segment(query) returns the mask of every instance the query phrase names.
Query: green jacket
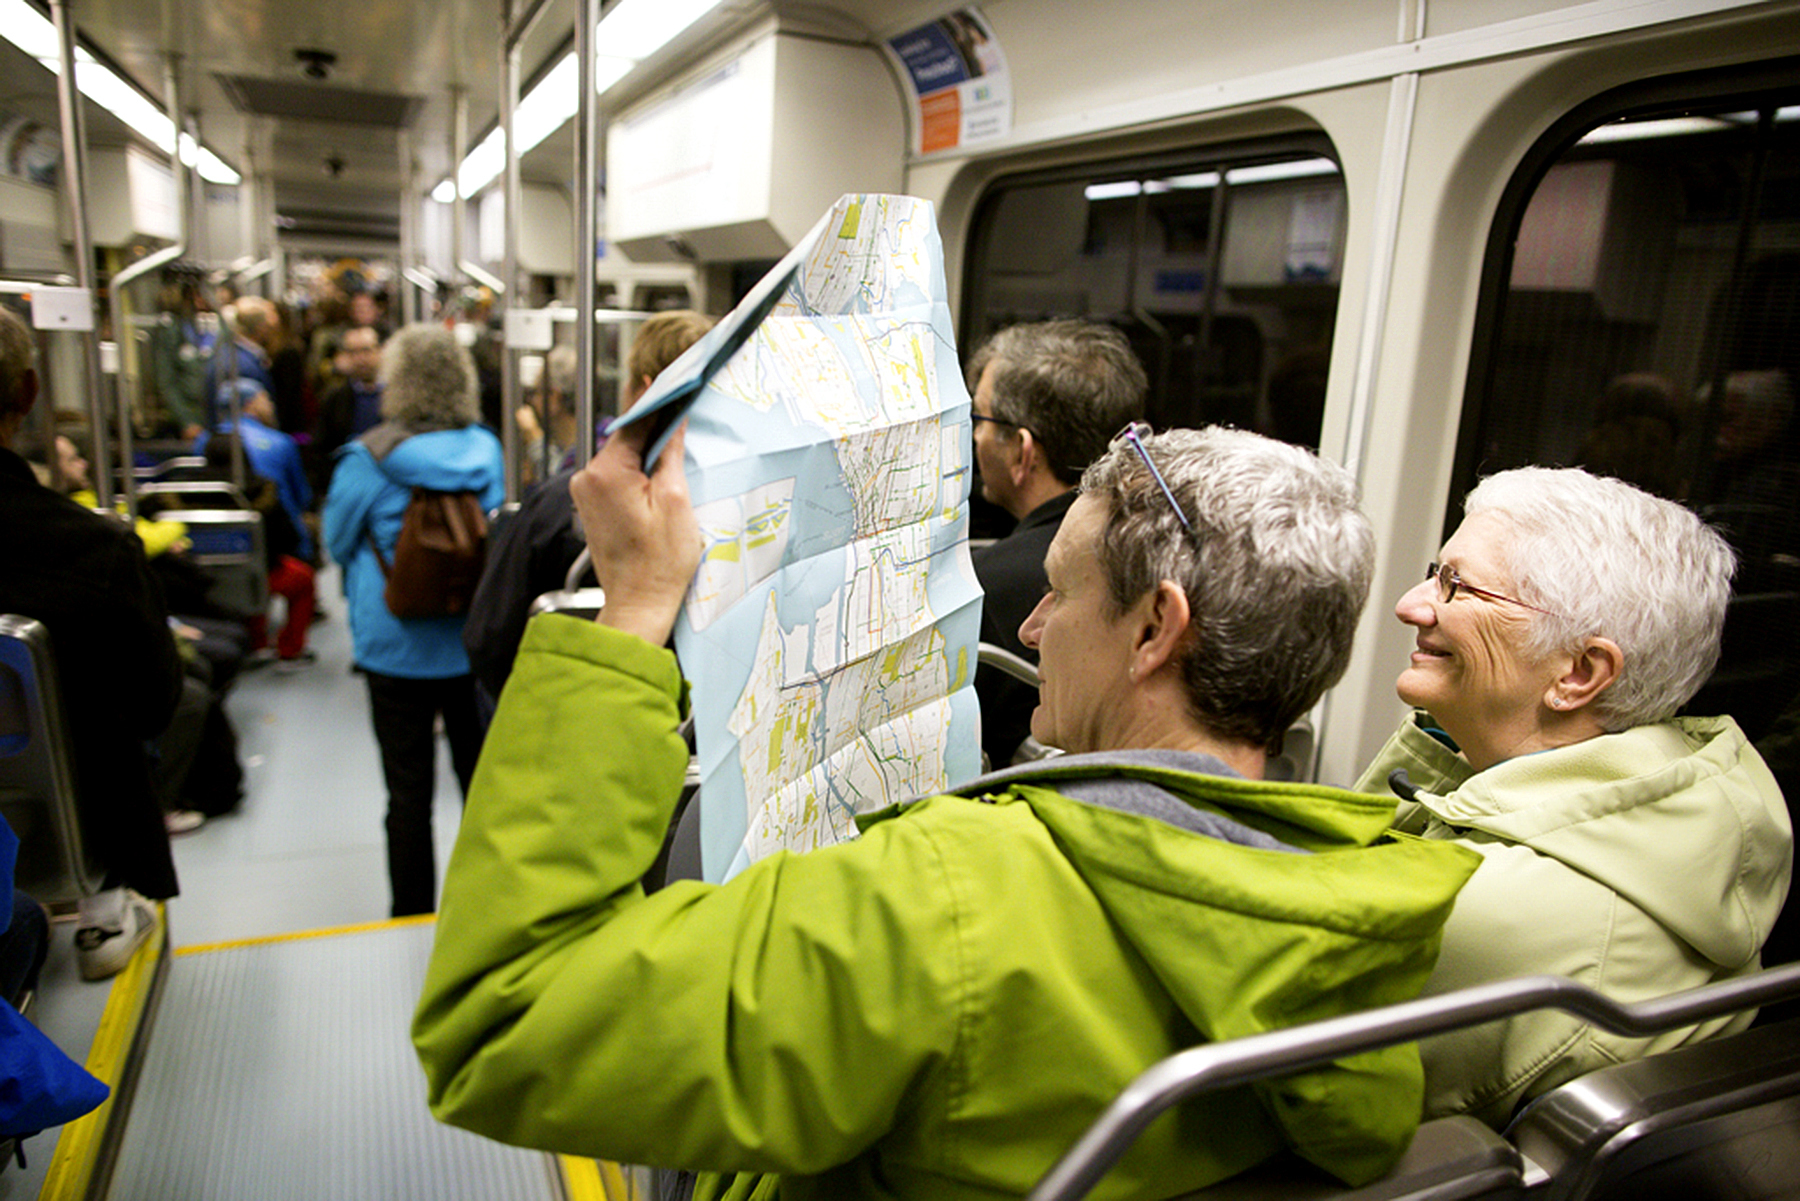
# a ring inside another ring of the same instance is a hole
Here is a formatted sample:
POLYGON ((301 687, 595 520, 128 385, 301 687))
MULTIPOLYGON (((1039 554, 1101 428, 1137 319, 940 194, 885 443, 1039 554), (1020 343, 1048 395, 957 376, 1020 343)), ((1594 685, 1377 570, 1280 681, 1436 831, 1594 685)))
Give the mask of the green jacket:
MULTIPOLYGON (((988 1198, 1025 1193, 1136 1074, 1177 1049, 1411 998, 1430 970, 1442 923, 1475 858, 1456 848, 1409 840, 1376 844, 1392 817, 1391 802, 1332 789, 1143 768, 1178 809, 1192 808, 1289 845, 1268 850, 1195 835, 1157 819, 1073 800, 1046 783, 1010 782, 974 799, 940 795, 870 816, 858 840, 802 855, 771 855, 720 887, 682 881, 646 898, 638 884, 662 843, 689 756, 676 731, 684 690, 672 655, 611 630, 552 614, 531 623, 486 742, 444 888, 433 955, 413 1031, 435 1115, 501 1141, 626 1162, 734 1173, 782 1173, 780 1181, 703 1178, 698 1196, 988 1198)), ((1287 1145, 1351 1182, 1378 1176, 1406 1146, 1419 1114, 1420 1068, 1410 1045, 1236 1093, 1199 1098, 1151 1126, 1096 1197, 1166 1197, 1236 1173, 1287 1145)))
MULTIPOLYGON (((1645 1000, 1759 969, 1759 951, 1786 898, 1792 862, 1790 818, 1772 775, 1731 718, 1681 718, 1506 761, 1480 773, 1419 725, 1419 714, 1402 725, 1356 787, 1389 796, 1388 773, 1402 767, 1421 792, 1398 810, 1397 827, 1430 840, 1451 840, 1479 852, 1485 861, 1457 900, 1426 995, 1512 977, 1545 974, 1567 977, 1624 1003, 1645 1000)), ((1426 1116, 1469 1112, 1499 1127, 1520 1102, 1594 1069, 1744 1028, 1754 1014, 1733 1015, 1645 1040, 1611 1035, 1560 1011, 1541 1011, 1428 1040, 1422 1047, 1427 1079, 1426 1116)))

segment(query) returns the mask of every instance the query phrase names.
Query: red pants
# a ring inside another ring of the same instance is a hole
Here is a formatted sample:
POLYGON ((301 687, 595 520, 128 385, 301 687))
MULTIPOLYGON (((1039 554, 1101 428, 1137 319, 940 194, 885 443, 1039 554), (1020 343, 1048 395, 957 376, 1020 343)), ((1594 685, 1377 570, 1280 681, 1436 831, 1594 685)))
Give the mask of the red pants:
POLYGON ((270 591, 286 598, 287 604, 286 620, 277 638, 276 648, 278 656, 283 659, 298 658, 304 650, 315 607, 315 572, 311 566, 293 556, 282 556, 267 578, 270 591))

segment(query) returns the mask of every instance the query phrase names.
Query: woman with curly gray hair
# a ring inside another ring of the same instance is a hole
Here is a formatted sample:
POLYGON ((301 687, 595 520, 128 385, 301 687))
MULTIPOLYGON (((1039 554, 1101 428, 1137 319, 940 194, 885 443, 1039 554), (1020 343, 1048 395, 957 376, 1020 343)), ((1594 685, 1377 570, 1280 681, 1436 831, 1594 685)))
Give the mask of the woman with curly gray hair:
MULTIPOLYGON (((1735 561, 1724 539, 1687 509, 1622 482, 1578 470, 1531 467, 1491 475, 1466 497, 1464 522, 1394 611, 1418 636, 1396 690, 1415 710, 1357 785, 1365 791, 1401 793, 1400 830, 1471 847, 1485 860, 1457 901, 1428 994, 1520 975, 1551 974, 1577 980, 1623 1002, 1644 1000, 1758 969, 1760 949, 1783 903, 1792 866, 1788 812, 1771 773, 1731 717, 1677 717, 1716 664, 1735 561)), ((1740 1029, 1752 1015, 1734 1015, 1648 1040, 1616 1037, 1565 1014, 1541 1011, 1424 1042, 1428 1115, 1470 1111, 1498 1126, 1519 1102, 1594 1068, 1740 1029)))
POLYGON ((461 639, 465 615, 402 619, 389 611, 384 597, 387 570, 414 488, 475 493, 484 511, 497 507, 503 498, 502 450, 496 435, 477 423, 478 385, 473 359, 445 328, 421 323, 399 331, 384 349, 382 422, 341 449, 322 516, 327 547, 344 572, 355 660, 367 680, 372 718, 389 796, 386 824, 394 916, 430 912, 435 906, 436 873, 431 824, 435 771, 435 721, 441 714, 456 773, 466 794, 481 744, 470 664, 461 639))

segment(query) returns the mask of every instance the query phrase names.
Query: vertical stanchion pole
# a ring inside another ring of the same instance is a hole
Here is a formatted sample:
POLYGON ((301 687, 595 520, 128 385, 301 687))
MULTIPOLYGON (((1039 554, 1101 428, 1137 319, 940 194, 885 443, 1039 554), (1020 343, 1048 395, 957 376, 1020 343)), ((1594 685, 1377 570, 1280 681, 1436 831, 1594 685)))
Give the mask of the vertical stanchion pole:
POLYGON ((397 133, 397 148, 401 181, 399 268, 397 281, 401 324, 410 324, 418 320, 418 307, 414 285, 408 275, 418 260, 416 227, 419 215, 420 200, 416 186, 411 138, 408 131, 403 129, 397 133))
MULTIPOLYGON (((504 329, 513 328, 513 311, 524 307, 519 271, 518 242, 522 203, 522 183, 514 124, 520 79, 521 52, 519 46, 502 37, 500 120, 505 147, 504 204, 504 282, 507 288, 502 298, 504 329)), ((503 341, 502 364, 502 428, 505 498, 508 503, 517 502, 520 494, 518 416, 521 396, 517 353, 508 338, 503 341)), ((508 3, 502 29, 509 28, 513 4, 508 3)))
POLYGON ((58 94, 64 155, 61 169, 73 236, 77 287, 86 293, 90 308, 90 327, 83 339, 87 393, 86 398, 94 445, 95 484, 99 507, 110 510, 114 499, 97 329, 92 328, 95 287, 95 263, 85 205, 86 151, 85 120, 76 83, 75 32, 69 0, 51 0, 52 16, 58 37, 61 69, 58 80, 58 94))
POLYGON ((595 454, 594 392, 596 328, 596 206, 595 201, 598 116, 595 91, 594 44, 598 3, 594 0, 576 0, 575 46, 578 62, 578 96, 575 179, 576 223, 574 246, 576 257, 576 344, 577 370, 576 403, 577 425, 576 435, 577 461, 584 464, 595 454))

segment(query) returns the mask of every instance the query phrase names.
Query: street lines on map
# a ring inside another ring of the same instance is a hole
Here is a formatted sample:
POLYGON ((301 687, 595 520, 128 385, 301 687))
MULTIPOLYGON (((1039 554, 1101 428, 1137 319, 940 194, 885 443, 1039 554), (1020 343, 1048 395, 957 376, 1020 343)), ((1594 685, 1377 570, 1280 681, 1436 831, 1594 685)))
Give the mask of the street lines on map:
POLYGON ((846 207, 844 219, 814 245, 801 269, 799 281, 780 301, 776 311, 808 315, 874 312, 906 302, 895 294, 908 290, 925 297, 933 291, 925 232, 909 214, 923 210, 911 203, 896 204, 893 196, 863 196, 846 207), (864 212, 870 202, 878 206, 875 215, 864 212), (874 226, 865 233, 864 226, 872 221, 874 226))
MULTIPOLYGON (((943 774, 942 731, 949 719, 950 672, 942 633, 930 626, 826 675, 795 671, 794 658, 802 651, 781 630, 772 592, 765 608, 752 674, 727 727, 737 740, 748 808, 748 838, 753 858, 777 847, 805 849, 851 837, 853 814, 940 785, 943 774)), ((967 663, 959 659, 957 679, 967 679, 967 663)))
POLYGON ((938 340, 925 320, 859 316, 807 318, 768 317, 744 345, 710 380, 708 388, 759 413, 780 407, 795 426, 840 436, 895 422, 912 420, 938 412, 935 382, 938 340), (860 366, 875 386, 871 396, 856 371, 860 366))

